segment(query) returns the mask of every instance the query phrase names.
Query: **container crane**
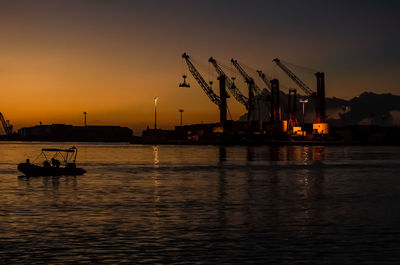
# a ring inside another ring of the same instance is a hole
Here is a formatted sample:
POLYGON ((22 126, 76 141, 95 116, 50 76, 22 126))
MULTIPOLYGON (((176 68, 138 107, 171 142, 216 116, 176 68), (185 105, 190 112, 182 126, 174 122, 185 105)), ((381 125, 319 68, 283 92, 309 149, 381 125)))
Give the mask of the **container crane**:
POLYGON ((312 96, 314 92, 299 78, 287 67, 277 58, 276 58, 272 61, 274 62, 290 77, 304 92, 307 98, 312 96))
MULTIPOLYGON (((211 86, 204 79, 192 63, 188 54, 184 53, 182 57, 185 61, 187 65, 189 70, 195 79, 196 79, 200 86, 212 102, 218 106, 220 111, 220 122, 223 127, 226 121, 227 107, 226 100, 228 96, 225 89, 225 83, 226 79, 227 79, 225 75, 220 75, 218 78, 220 85, 220 96, 216 95, 213 90, 211 86)), ((186 84, 185 77, 184 78, 184 84, 186 84)), ((180 85, 182 88, 183 86, 181 83, 180 85)), ((184 87, 188 87, 188 85, 184 87)))
POLYGON ((241 74, 245 81, 248 85, 252 85, 253 89, 256 93, 257 94, 261 94, 261 90, 260 89, 256 84, 254 81, 241 66, 236 59, 231 59, 231 62, 238 71, 241 74))
MULTIPOLYGON (((325 99, 325 91, 324 72, 319 72, 315 73, 317 80, 317 91, 316 93, 312 90, 303 82, 287 67, 276 57, 273 61, 304 91, 306 95, 306 99, 314 99, 316 100, 315 104, 316 108, 316 123, 314 123, 313 128, 318 134, 328 134, 328 125, 326 122, 325 99)), ((302 102, 307 102, 303 98, 302 102)))
MULTIPOLYGON (((241 93, 234 83, 230 78, 226 78, 227 86, 231 93, 237 101, 245 106, 248 111, 249 105, 248 98, 241 93)), ((216 60, 212 57, 211 58, 210 56, 209 61, 214 67, 215 68, 218 75, 222 75, 227 76, 218 64, 216 60)))
POLYGON ((231 62, 238 71, 242 76, 246 83, 248 84, 249 96, 248 105, 249 103, 248 112, 248 121, 250 124, 251 117, 255 111, 254 104, 254 94, 260 95, 261 91, 258 87, 254 81, 241 66, 238 62, 238 61, 232 58, 231 62))
POLYGON ((185 61, 187 65, 189 70, 195 79, 196 79, 200 86, 213 103, 217 105, 218 107, 220 104, 220 97, 214 93, 214 92, 211 87, 204 79, 195 67, 191 61, 189 56, 185 52, 182 56, 182 57, 185 61))
POLYGON ((7 122, 4 118, 3 114, 0 111, 0 119, 5 132, 7 136, 11 135, 13 130, 13 127, 7 119, 7 122))
POLYGON ((268 80, 268 79, 264 73, 260 70, 257 70, 258 75, 259 75, 262 80, 266 85, 271 92, 272 87, 271 86, 270 80, 268 80))

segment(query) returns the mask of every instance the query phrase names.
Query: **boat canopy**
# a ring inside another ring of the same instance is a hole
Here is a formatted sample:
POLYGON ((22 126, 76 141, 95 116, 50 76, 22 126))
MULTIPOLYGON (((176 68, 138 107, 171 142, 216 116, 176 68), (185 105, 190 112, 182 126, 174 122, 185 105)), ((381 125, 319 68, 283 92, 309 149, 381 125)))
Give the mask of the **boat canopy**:
POLYGON ((42 149, 43 152, 70 152, 72 153, 76 151, 76 148, 74 147, 67 149, 42 149))
POLYGON ((51 161, 50 157, 49 157, 47 152, 54 152, 54 155, 53 153, 52 158, 57 158, 55 157, 61 156, 62 159, 65 166, 70 162, 75 163, 78 151, 78 149, 77 148, 73 146, 73 147, 67 149, 51 148, 43 148, 41 154, 33 161, 35 161, 41 156, 45 157, 45 161, 51 161))

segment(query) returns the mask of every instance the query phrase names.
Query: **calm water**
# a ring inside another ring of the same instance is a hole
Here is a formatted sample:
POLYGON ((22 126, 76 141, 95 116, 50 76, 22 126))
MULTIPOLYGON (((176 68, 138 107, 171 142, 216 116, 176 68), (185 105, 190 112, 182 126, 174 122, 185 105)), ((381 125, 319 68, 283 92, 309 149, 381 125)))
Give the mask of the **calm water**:
POLYGON ((0 264, 30 264, 113 263, 146 264, 227 264, 231 263, 284 264, 400 264, 400 147, 311 147, 301 146, 279 147, 148 146, 113 144, 75 144, 79 149, 78 164, 89 172, 85 175, 74 177, 20 177, 15 165, 29 157, 33 159, 42 147, 70 147, 72 144, 20 143, 0 143, 0 264))

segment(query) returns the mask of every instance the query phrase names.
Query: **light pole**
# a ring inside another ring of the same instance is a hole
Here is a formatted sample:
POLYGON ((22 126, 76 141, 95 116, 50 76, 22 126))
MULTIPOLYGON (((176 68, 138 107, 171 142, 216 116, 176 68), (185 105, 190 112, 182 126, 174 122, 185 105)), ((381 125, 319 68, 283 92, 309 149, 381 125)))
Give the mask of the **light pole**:
POLYGON ((302 103, 302 122, 304 126, 304 116, 305 108, 305 104, 308 103, 308 99, 306 98, 302 98, 298 100, 300 101, 298 102, 302 103))
POLYGON ((155 114, 154 128, 157 129, 157 107, 158 97, 157 95, 154 99, 155 114))
POLYGON ((182 127, 183 126, 182 119, 183 114, 184 110, 183 109, 179 109, 180 115, 180 126, 182 127))
POLYGON ((86 127, 86 118, 87 112, 83 112, 84 116, 84 127, 86 127))

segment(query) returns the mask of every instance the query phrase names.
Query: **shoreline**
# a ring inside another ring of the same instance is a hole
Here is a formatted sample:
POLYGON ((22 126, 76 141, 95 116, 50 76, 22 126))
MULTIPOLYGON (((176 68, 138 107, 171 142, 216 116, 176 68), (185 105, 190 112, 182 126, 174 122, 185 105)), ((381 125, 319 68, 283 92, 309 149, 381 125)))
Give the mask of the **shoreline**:
POLYGON ((106 144, 116 144, 139 145, 159 145, 182 146, 186 146, 190 145, 197 146, 211 146, 209 145, 218 146, 319 146, 317 145, 324 146, 400 146, 400 142, 355 142, 333 141, 264 141, 247 141, 241 142, 219 141, 173 141, 148 141, 144 142, 136 141, 138 142, 126 141, 83 141, 75 140, 77 141, 68 140, 70 141, 54 140, 26 140, 10 141, 4 140, 0 142, 1 143, 11 143, 17 144, 30 143, 38 144, 45 143, 84 143, 93 144, 97 143, 106 144))

